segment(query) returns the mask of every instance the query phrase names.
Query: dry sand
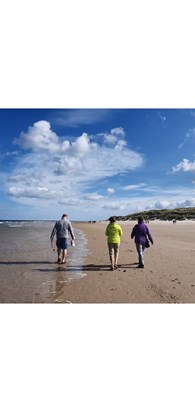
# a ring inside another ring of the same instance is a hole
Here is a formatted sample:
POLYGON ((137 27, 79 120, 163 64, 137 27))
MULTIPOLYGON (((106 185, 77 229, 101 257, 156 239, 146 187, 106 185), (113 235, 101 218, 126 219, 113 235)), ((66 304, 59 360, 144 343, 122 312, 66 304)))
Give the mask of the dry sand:
POLYGON ((63 290, 64 296, 64 301, 72 303, 195 303, 195 221, 185 221, 174 224, 171 222, 153 221, 148 224, 154 239, 154 245, 145 250, 145 269, 136 268, 137 261, 137 255, 134 242, 130 239, 130 235, 133 225, 137 222, 117 222, 121 224, 123 231, 119 260, 119 269, 113 272, 109 271, 110 265, 107 244, 107 240, 105 234, 106 222, 92 223, 77 223, 74 226, 84 231, 88 240, 88 245, 89 253, 84 263, 83 270, 87 276, 65 285, 63 290))

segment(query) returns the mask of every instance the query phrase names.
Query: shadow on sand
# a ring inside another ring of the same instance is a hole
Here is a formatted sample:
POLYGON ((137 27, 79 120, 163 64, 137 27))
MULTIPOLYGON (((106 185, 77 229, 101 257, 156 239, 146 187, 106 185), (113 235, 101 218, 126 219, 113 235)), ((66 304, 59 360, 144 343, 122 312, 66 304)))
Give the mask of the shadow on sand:
MULTIPOLYGON (((97 272, 100 271, 110 271, 110 265, 100 265, 90 264, 81 266, 77 265, 72 266, 61 265, 63 264, 58 264, 56 268, 52 269, 46 269, 38 268, 33 270, 37 270, 41 272, 50 272, 57 271, 62 272, 60 271, 70 272, 74 272, 79 270, 84 272, 93 271, 97 272)), ((138 264, 137 262, 135 263, 123 265, 119 265, 117 270, 116 268, 115 272, 116 272, 121 270, 126 271, 125 269, 136 269, 136 267, 138 264)))
MULTIPOLYGON (((68 266, 65 264, 58 264, 57 262, 45 261, 15 261, 11 262, 3 261, 5 262, 0 262, 0 265, 34 265, 32 264, 56 265, 56 267, 52 269, 33 269, 43 272, 50 272, 58 270, 59 271, 65 270, 67 272, 72 272, 76 270, 89 271, 110 271, 110 265, 97 265, 93 264, 83 265, 74 265, 68 266)), ((138 265, 138 261, 134 263, 126 264, 119 265, 117 270, 130 268, 132 269, 136 269, 135 265, 138 265)))
POLYGON ((55 262, 45 261, 14 261, 10 262, 4 261, 5 262, 0 262, 0 265, 21 265, 25 264, 23 265, 32 264, 51 264, 52 262, 52 264, 55 262))

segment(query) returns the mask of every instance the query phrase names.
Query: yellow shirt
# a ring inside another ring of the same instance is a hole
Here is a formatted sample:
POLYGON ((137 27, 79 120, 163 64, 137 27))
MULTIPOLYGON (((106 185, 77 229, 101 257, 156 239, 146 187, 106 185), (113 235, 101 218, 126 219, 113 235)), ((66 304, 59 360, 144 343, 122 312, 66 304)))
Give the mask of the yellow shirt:
POLYGON ((106 233, 105 231, 106 236, 108 236, 108 242, 111 243, 120 243, 120 238, 122 234, 123 234, 122 229, 120 225, 116 223, 109 223, 106 229, 106 233))

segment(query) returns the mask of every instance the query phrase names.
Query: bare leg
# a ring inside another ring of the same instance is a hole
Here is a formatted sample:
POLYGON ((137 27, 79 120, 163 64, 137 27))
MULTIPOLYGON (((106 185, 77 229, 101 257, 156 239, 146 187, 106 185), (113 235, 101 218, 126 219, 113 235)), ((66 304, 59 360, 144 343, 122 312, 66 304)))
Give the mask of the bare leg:
POLYGON ((113 244, 108 242, 109 258, 110 256, 111 268, 109 269, 114 270, 114 253, 113 244))
POLYGON ((111 255, 110 256, 111 267, 113 270, 114 266, 114 258, 113 254, 111 255))
POLYGON ((117 267, 118 263, 119 252, 117 252, 115 253, 114 266, 117 267))
POLYGON ((62 263, 66 263, 67 249, 63 249, 65 250, 62 250, 62 263))
POLYGON ((61 249, 57 248, 58 262, 60 261, 61 249))

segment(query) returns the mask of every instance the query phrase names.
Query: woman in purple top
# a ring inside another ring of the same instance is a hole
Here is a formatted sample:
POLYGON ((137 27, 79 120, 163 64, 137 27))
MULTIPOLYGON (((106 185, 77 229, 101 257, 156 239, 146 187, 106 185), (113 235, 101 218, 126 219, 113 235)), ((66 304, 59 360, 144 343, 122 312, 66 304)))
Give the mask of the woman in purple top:
POLYGON ((150 231, 147 225, 144 223, 143 218, 141 215, 138 219, 138 224, 135 225, 132 230, 131 235, 131 239, 135 238, 135 240, 136 248, 138 253, 139 263, 138 268, 144 268, 144 252, 146 244, 147 238, 147 236, 153 245, 153 239, 150 231))

